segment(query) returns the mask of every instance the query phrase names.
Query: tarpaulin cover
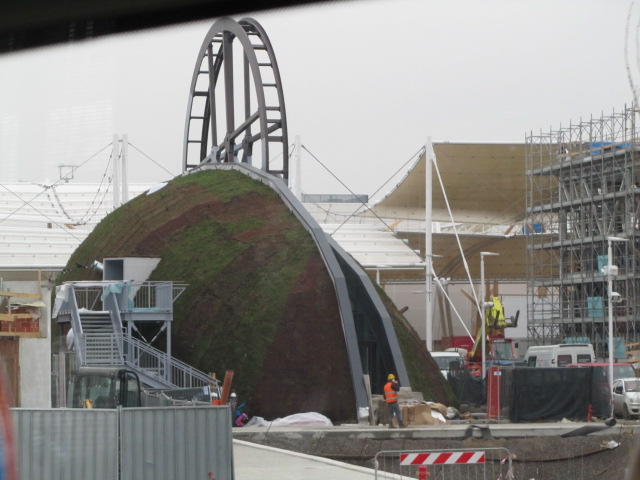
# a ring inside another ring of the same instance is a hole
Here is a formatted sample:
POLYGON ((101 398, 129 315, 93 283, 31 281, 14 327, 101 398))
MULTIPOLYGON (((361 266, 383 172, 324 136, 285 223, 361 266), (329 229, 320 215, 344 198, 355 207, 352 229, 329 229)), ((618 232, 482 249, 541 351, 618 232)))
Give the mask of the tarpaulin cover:
POLYGON ((467 369, 463 368, 454 373, 450 371, 447 378, 450 385, 459 402, 477 405, 486 405, 486 389, 481 378, 471 375, 467 369))
POLYGON ((542 420, 560 420, 564 418, 572 420, 586 420, 592 394, 592 368, 554 368, 516 367, 501 370, 503 382, 501 392, 502 405, 508 408, 509 421, 514 422, 522 422, 542 420))
POLYGON ((609 381, 608 366, 594 366, 590 367, 580 367, 590 370, 591 374, 591 404, 593 407, 593 415, 602 418, 607 418, 611 416, 611 394, 609 391, 609 381))

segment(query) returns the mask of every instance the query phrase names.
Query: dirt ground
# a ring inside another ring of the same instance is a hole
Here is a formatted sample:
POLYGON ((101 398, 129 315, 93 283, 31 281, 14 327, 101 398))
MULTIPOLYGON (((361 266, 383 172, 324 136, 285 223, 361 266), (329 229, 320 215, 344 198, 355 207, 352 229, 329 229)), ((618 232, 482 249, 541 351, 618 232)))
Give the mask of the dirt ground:
POLYGON ((328 458, 366 467, 373 468, 373 457, 380 451, 433 450, 452 449, 505 448, 515 456, 512 460, 515 479, 530 480, 553 480, 562 479, 589 480, 623 480, 630 461, 639 455, 640 439, 636 438, 630 433, 623 433, 619 427, 613 427, 605 434, 578 436, 565 438, 557 436, 529 437, 515 439, 495 438, 477 438, 473 435, 463 440, 439 439, 411 439, 411 430, 407 430, 404 438, 389 438, 385 439, 333 437, 288 439, 281 435, 271 434, 261 438, 256 437, 255 442, 279 448, 328 458), (609 442, 614 442, 617 446, 610 448, 609 442))

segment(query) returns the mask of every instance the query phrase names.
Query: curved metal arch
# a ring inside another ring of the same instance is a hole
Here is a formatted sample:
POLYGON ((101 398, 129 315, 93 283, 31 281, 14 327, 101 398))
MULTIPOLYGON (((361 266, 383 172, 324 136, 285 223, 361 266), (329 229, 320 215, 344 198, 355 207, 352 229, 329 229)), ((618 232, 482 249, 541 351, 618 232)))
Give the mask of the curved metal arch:
POLYGON ((227 17, 215 22, 207 34, 199 52, 191 83, 188 104, 183 152, 183 172, 210 162, 238 162, 238 153, 242 152, 241 162, 251 163, 254 143, 261 142, 262 170, 275 175, 281 175, 284 180, 288 181, 288 139, 285 104, 280 75, 273 49, 266 33, 258 22, 248 17, 237 22, 227 17), (244 118, 242 124, 236 125, 233 70, 233 56, 232 43, 236 39, 242 44, 244 73, 243 83, 244 107, 244 118), (216 93, 217 87, 224 88, 225 118, 226 122, 224 138, 220 140, 218 136, 216 93), (282 169, 272 168, 269 143, 280 143, 282 148, 282 169), (276 97, 275 105, 267 105, 267 89, 275 89, 276 97), (254 111, 251 105, 251 78, 253 82, 257 105, 254 111), (273 83, 265 83, 263 72, 273 75, 273 83), (266 61, 259 61, 259 52, 266 52, 266 61), (222 69, 224 73, 223 80, 219 86, 218 79, 222 69), (259 132, 253 134, 252 127, 256 123, 259 132), (201 102, 195 102, 199 97, 201 102))

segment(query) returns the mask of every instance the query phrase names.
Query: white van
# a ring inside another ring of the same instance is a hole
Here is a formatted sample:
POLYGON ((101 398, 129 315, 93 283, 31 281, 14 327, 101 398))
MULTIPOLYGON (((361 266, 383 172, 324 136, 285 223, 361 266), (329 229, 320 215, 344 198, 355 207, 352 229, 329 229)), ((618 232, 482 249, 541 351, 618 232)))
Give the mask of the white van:
POLYGON ((529 347, 527 351, 524 359, 526 366, 539 367, 564 367, 573 364, 587 363, 595 361, 595 354, 592 344, 560 344, 558 345, 534 346, 529 347))
POLYGON ((459 349, 453 348, 447 350, 443 352, 431 352, 431 356, 436 362, 443 376, 446 378, 452 362, 458 362, 458 368, 464 364, 464 360, 465 356, 462 352, 467 352, 463 349, 459 349))

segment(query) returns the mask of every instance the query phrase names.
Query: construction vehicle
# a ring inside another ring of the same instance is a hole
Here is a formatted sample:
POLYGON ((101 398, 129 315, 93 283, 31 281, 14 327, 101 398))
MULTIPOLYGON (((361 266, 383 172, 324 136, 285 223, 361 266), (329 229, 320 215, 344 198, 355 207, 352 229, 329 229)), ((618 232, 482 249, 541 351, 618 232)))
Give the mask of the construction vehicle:
POLYGON ((211 404, 214 397, 221 398, 221 393, 216 383, 208 386, 185 388, 148 388, 140 380, 139 376, 133 371, 123 367, 82 367, 73 371, 69 382, 66 406, 70 408, 114 408, 119 407, 169 406, 204 405, 211 404))
POLYGON ((142 407, 140 379, 136 373, 120 368, 84 368, 74 372, 70 381, 67 399, 67 408, 114 408, 118 406, 129 407, 142 407))
MULTIPOLYGON (((519 309, 516 313, 516 315, 507 319, 504 312, 504 308, 499 297, 495 295, 490 297, 490 301, 486 304, 484 325, 486 337, 486 356, 485 363, 495 365, 513 364, 517 360, 516 347, 512 339, 505 337, 505 328, 516 328, 519 315, 519 309)), ((468 357, 469 367, 472 372, 479 374, 483 362, 482 355, 482 329, 480 328, 477 333, 475 341, 469 353, 468 357)))

